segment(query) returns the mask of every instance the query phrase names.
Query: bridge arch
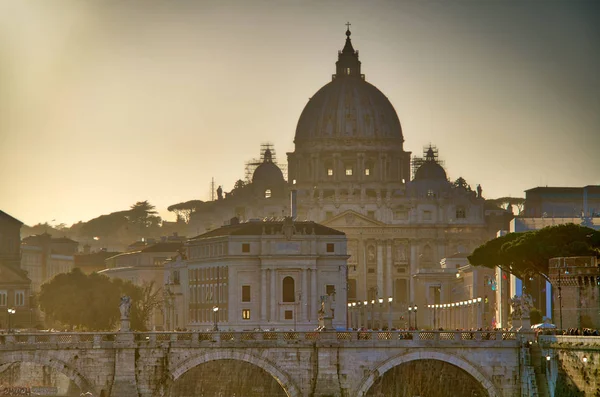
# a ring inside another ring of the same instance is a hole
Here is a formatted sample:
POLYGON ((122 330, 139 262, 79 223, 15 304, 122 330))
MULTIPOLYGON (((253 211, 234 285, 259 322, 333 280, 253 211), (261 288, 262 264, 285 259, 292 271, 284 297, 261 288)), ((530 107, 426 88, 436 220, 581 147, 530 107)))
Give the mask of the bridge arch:
POLYGON ((489 397, 497 397, 501 396, 496 387, 475 365, 461 357, 437 351, 426 350, 426 351, 413 352, 399 355, 389 359, 377 366, 362 382, 356 392, 356 397, 364 397, 375 382, 379 377, 384 375, 388 370, 407 362, 426 359, 442 361, 456 366, 462 369, 478 381, 488 393, 489 397))
POLYGON ((42 351, 12 351, 5 353, 0 353, 0 365, 21 362, 28 362, 38 364, 49 367, 66 376, 79 387, 82 392, 90 392, 96 395, 97 391, 92 383, 87 380, 84 376, 74 369, 67 363, 42 351))
POLYGON ((177 365, 171 373, 173 382, 189 370, 197 366, 207 362, 219 360, 237 360, 246 362, 255 365, 270 374, 280 385, 284 390, 288 397, 300 397, 301 394, 298 388, 289 376, 284 372, 278 369, 274 364, 262 357, 247 353, 234 350, 218 350, 195 356, 188 359, 177 365))

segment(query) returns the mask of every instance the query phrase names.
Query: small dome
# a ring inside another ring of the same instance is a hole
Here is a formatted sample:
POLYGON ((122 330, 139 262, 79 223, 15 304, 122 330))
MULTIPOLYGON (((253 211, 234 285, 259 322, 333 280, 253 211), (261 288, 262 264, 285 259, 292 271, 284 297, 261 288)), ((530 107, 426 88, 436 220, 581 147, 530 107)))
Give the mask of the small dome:
POLYGON ((252 181, 253 184, 267 185, 283 183, 285 182, 282 171, 276 164, 271 161, 271 156, 270 152, 265 152, 265 159, 256 169, 253 174, 252 181))
POLYGON ((434 161, 427 161, 421 165, 418 169, 415 174, 414 181, 432 180, 446 180, 447 176, 445 171, 443 167, 434 161))

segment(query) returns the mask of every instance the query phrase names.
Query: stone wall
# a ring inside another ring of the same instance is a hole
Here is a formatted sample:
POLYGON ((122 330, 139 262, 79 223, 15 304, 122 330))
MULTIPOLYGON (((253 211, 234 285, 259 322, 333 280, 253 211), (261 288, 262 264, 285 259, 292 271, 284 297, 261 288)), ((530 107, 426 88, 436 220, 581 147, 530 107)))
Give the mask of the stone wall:
POLYGON ((551 397, 600 396, 600 337, 564 336, 548 336, 539 338, 542 352, 551 397))

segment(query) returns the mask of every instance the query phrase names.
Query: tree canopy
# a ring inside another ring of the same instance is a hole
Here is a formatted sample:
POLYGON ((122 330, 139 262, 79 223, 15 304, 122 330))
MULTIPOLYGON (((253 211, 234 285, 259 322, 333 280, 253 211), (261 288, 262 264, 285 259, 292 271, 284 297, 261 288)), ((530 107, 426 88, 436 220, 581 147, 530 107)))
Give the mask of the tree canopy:
POLYGON ((119 307, 121 295, 129 295, 132 299, 131 316, 131 327, 135 330, 146 330, 146 325, 153 309, 161 305, 159 291, 154 290, 153 283, 141 287, 135 286, 131 282, 118 279, 112 279, 96 273, 89 275, 82 273, 80 269, 76 268, 69 273, 58 274, 49 282, 42 285, 39 297, 40 307, 50 321, 56 321, 69 327, 76 327, 81 330, 97 331, 102 330, 113 330, 118 324, 120 317, 119 307))
POLYGON ((539 230, 522 233, 511 233, 491 240, 478 247, 468 258, 471 265, 492 268, 497 266, 520 278, 537 273, 548 280, 549 266, 549 259, 557 257, 580 256, 598 256, 600 252, 600 231, 574 224, 567 224, 548 227, 539 230))
POLYGON ((178 219, 181 219, 187 223, 189 223, 190 218, 192 213, 194 213, 204 202, 200 200, 190 200, 190 201, 174 204, 168 207, 168 211, 173 212, 177 215, 178 219))
POLYGON ((524 198, 514 197, 501 197, 499 198, 486 200, 499 207, 512 210, 512 206, 516 206, 519 214, 521 214, 524 208, 525 200, 524 198))

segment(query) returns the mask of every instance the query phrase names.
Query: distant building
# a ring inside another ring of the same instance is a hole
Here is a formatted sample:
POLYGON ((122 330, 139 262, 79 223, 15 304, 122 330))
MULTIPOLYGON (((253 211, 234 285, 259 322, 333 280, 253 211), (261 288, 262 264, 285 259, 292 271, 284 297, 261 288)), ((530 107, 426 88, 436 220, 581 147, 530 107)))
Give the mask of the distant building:
MULTIPOLYGON (((183 242, 179 241, 171 242, 160 242, 144 246, 135 245, 140 249, 115 255, 106 259, 106 269, 100 271, 97 273, 113 278, 117 278, 130 281, 135 285, 140 286, 148 285, 153 282, 156 290, 164 288, 164 263, 173 256, 177 255, 183 246, 183 242)), ((148 325, 151 329, 155 329, 159 330, 164 328, 163 317, 160 309, 156 309, 148 325)))
POLYGON ((84 245, 84 253, 74 254, 74 267, 81 269, 83 273, 88 274, 101 271, 106 269, 106 259, 113 257, 120 254, 120 252, 111 252, 104 250, 94 252, 90 252, 89 245, 84 245))
POLYGON ((429 145, 424 148, 422 157, 413 156, 404 146, 404 132, 393 104, 379 89, 367 81, 348 29, 344 47, 338 52, 331 80, 324 85, 309 99, 301 113, 296 127, 293 152, 287 153, 287 182, 284 177, 283 164, 277 164, 270 148, 264 150, 249 184, 236 188, 215 200, 202 203, 191 216, 190 231, 200 233, 220 227, 234 216, 241 220, 266 219, 292 214, 297 220, 310 220, 343 232, 348 238, 348 300, 358 302, 392 298, 396 318, 406 311, 408 306, 424 299, 416 294, 415 275, 427 272, 441 276, 440 260, 457 252, 470 252, 483 243, 495 237, 497 231, 507 227, 512 214, 485 202, 480 185, 471 187, 462 177, 451 181, 435 146, 429 145))
POLYGON ((34 322, 32 306, 33 304, 31 296, 31 280, 27 277, 27 273, 21 269, 20 264, 21 256, 20 243, 20 230, 23 223, 17 219, 0 210, 0 329, 6 329, 8 326, 8 316, 10 316, 11 328, 32 328, 34 322), (15 310, 14 314, 9 313, 8 309, 15 310))
POLYGON ((22 254, 21 263, 21 268, 27 272, 32 282, 32 290, 35 294, 40 291, 41 285, 49 281, 57 274, 70 272, 74 267, 74 256, 77 252, 79 243, 66 237, 54 238, 48 233, 30 236, 23 239, 21 245, 22 254))
POLYGON ((525 207, 523 216, 526 218, 580 218, 584 217, 595 218, 600 218, 600 185, 590 185, 582 187, 537 187, 525 191, 526 195, 525 207))
POLYGON ((333 326, 346 328, 347 286, 347 265, 346 238, 344 233, 313 222, 286 220, 253 221, 239 223, 235 220, 228 225, 197 236, 186 243, 186 255, 169 265, 169 277, 183 295, 179 301, 184 307, 175 308, 178 318, 185 317, 185 328, 203 329, 212 328, 217 322, 219 328, 236 330, 269 329, 291 330, 312 330, 318 326, 318 314, 323 297, 327 296, 333 310, 333 326))
POLYGON ((553 299, 554 303, 553 314, 554 323, 563 329, 574 328, 585 328, 600 329, 600 266, 596 257, 566 257, 551 259, 549 265, 549 276, 554 287, 553 299))

